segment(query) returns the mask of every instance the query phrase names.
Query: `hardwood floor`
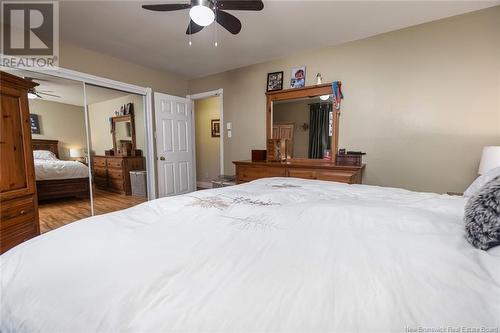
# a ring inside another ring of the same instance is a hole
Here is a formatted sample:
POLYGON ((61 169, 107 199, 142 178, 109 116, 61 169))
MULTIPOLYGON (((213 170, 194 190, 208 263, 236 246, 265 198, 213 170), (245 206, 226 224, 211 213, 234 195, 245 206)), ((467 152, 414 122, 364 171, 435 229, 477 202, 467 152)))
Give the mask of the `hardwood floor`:
MULTIPOLYGON (((39 204, 39 211, 40 231, 43 233, 84 218, 91 216, 90 199, 86 199, 68 198, 68 199, 44 201, 39 204)), ((94 206, 95 214, 98 215, 128 208, 146 201, 146 198, 133 196, 128 196, 96 189, 94 189, 94 206)))

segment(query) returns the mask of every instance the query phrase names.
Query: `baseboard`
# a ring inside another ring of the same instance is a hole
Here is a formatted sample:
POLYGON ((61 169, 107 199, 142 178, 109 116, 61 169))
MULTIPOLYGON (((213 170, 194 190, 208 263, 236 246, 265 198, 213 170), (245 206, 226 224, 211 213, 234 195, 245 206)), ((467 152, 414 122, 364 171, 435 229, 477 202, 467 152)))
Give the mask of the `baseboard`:
POLYGON ((211 182, 197 181, 197 188, 211 189, 212 188, 212 184, 211 182))

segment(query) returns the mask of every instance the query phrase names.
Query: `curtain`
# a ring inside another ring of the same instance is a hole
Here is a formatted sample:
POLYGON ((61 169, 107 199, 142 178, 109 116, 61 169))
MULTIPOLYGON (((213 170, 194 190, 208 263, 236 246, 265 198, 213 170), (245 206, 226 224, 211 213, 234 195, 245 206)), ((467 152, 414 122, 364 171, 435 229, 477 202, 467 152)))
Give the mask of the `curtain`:
POLYGON ((314 159, 319 159, 323 158, 325 150, 331 148, 331 138, 329 135, 329 120, 330 112, 332 112, 332 103, 317 103, 310 105, 309 151, 308 157, 314 159))

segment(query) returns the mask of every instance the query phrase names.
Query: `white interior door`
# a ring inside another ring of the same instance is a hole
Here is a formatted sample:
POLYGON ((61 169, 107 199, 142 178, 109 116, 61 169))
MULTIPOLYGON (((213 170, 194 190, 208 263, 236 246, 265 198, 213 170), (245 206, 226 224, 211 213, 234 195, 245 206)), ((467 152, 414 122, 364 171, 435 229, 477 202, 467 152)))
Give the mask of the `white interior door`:
POLYGON ((158 183, 159 197, 171 196, 191 192, 195 190, 195 177, 193 161, 194 157, 193 152, 194 148, 193 137, 191 102, 189 99, 182 98, 154 92, 156 123, 157 168, 158 172, 158 183))

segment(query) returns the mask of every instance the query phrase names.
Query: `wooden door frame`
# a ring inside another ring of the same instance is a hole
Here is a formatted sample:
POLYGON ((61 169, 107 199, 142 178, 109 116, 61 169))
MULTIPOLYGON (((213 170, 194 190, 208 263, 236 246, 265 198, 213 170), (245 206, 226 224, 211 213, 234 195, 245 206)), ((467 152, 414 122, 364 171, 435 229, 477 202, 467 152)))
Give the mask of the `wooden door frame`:
MULTIPOLYGON (((266 94, 266 141, 272 139, 273 107, 273 101, 280 101, 294 99, 318 97, 324 95, 332 95, 332 82, 319 85, 307 86, 303 88, 297 88, 268 92, 266 94)), ((332 109, 333 115, 333 133, 331 141, 331 146, 332 162, 336 164, 336 155, 338 151, 339 131, 339 123, 340 111, 334 108, 332 109)))

